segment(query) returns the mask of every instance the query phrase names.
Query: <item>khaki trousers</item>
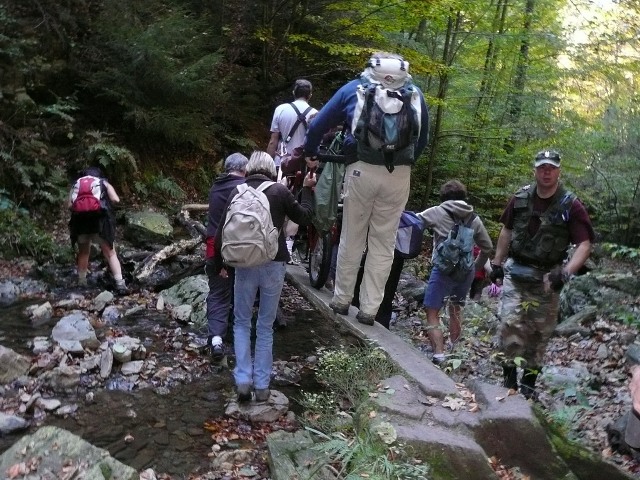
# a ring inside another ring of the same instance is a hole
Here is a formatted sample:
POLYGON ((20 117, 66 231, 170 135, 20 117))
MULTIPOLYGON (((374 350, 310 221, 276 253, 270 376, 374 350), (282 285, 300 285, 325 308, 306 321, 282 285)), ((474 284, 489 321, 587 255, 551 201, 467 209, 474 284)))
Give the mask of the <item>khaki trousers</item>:
POLYGON ((333 302, 343 305, 351 304, 358 272, 364 251, 368 246, 368 252, 364 268, 364 273, 359 295, 360 309, 365 314, 376 315, 384 294, 385 285, 392 265, 397 231, 401 214, 404 209, 409 195, 411 166, 396 166, 392 174, 383 166, 373 165, 359 161, 348 166, 345 174, 342 231, 338 250, 337 267, 333 302))

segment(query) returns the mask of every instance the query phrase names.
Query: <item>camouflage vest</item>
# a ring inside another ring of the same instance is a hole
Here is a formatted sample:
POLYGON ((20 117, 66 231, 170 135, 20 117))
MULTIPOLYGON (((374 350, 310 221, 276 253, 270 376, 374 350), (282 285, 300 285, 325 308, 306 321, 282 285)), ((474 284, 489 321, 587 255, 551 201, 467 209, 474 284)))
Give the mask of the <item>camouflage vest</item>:
POLYGON ((573 202, 576 198, 575 194, 567 190, 561 184, 554 195, 551 203, 545 212, 540 213, 540 226, 535 235, 531 236, 528 230, 529 220, 533 214, 533 199, 536 191, 536 187, 525 186, 515 193, 514 210, 514 222, 510 250, 510 254, 516 261, 534 266, 539 266, 547 268, 560 264, 566 256, 569 243, 569 229, 567 224, 573 202))

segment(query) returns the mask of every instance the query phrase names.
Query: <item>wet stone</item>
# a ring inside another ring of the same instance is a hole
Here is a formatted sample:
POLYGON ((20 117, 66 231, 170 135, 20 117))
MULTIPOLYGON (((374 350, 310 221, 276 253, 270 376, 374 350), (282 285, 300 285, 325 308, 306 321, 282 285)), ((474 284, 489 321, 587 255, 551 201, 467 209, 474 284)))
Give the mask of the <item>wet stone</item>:
POLYGON ((160 445, 168 445, 169 443, 169 436, 168 432, 164 431, 157 433, 153 438, 154 442, 160 445))

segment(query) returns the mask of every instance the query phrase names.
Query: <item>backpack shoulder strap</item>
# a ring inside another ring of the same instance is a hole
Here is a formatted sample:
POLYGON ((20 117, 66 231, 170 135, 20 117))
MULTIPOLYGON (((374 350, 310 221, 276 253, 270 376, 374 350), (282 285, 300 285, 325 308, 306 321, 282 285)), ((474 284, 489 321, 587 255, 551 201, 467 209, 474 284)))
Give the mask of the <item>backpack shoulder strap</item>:
POLYGON ((466 226, 466 227, 471 228, 471 226, 477 216, 476 214, 472 212, 469 216, 468 220, 463 224, 466 226))
POLYGON ((450 217, 454 222, 455 225, 457 225, 461 223, 459 218, 454 215, 451 211, 445 209, 445 211, 450 217))
POLYGON ((301 113, 297 107, 293 102, 288 103, 294 110, 297 116, 297 119, 284 141, 288 144, 290 142, 293 135, 301 124, 305 127, 305 131, 308 130, 308 124, 306 120, 306 116, 313 107, 309 106, 301 113))
POLYGON ((257 191, 264 193, 264 191, 272 185, 276 183, 272 181, 266 181, 256 188, 257 191))

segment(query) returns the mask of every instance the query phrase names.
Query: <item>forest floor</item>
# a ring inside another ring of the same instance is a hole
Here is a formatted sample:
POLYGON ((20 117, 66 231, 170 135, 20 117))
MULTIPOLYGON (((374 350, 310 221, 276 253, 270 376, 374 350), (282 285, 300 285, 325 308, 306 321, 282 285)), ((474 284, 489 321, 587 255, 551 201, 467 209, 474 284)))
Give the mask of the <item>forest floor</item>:
MULTIPOLYGON (((606 429, 630 409, 631 400, 628 388, 629 373, 624 354, 628 345, 636 339, 638 332, 637 324, 626 324, 617 319, 600 316, 590 327, 590 334, 584 337, 577 333, 569 337, 553 336, 547 347, 543 370, 537 382, 537 407, 541 409, 548 421, 564 432, 567 438, 576 442, 635 476, 640 476, 640 463, 629 455, 623 455, 611 450, 606 429)), ((496 315, 497 301, 484 296, 479 302, 468 301, 464 316, 462 336, 453 349, 448 351, 447 361, 439 367, 447 372, 454 381, 466 384, 475 379, 502 385, 502 368, 495 358, 498 321, 496 315)), ((424 313, 415 302, 406 301, 396 295, 397 313, 390 329, 430 356, 431 348, 424 326, 424 313)), ((502 479, 515 479, 526 478, 512 470, 503 472, 502 479)), ((446 340, 449 348, 446 312, 441 312, 446 340)), ((621 263, 612 267, 617 271, 629 271, 629 265, 621 263)))
MULTIPOLYGON (((548 346, 543 373, 537 382, 538 398, 536 403, 548 419, 566 433, 567 437, 617 465, 632 475, 640 477, 640 463, 628 455, 621 455, 610 448, 606 429, 630 408, 630 397, 627 384, 629 376, 624 354, 625 348, 637 338, 637 325, 623 323, 616 319, 599 317, 590 328, 590 335, 583 337, 577 334, 571 337, 553 337, 548 346), (571 385, 561 386, 553 379, 555 371, 555 377, 565 375, 574 376, 579 380, 571 385)), ((448 355, 448 361, 441 365, 454 381, 464 383, 477 379, 501 385, 502 373, 500 365, 493 357, 496 343, 497 320, 494 315, 496 304, 494 300, 484 299, 474 306, 472 301, 465 310, 462 337, 448 355)), ((430 345, 423 325, 424 313, 415 302, 409 301, 398 294, 394 303, 396 315, 389 329, 430 356, 430 345)), ((12 261, 0 261, 0 278, 26 277, 35 264, 31 260, 20 259, 12 261)), ((514 469, 501 468, 497 473, 502 480, 518 480, 527 478, 514 469)), ((65 223, 61 221, 50 230, 62 244, 69 241, 65 223)), ((218 478, 205 474, 187 477, 192 480, 218 478)), ((628 265, 619 265, 620 271, 628 271, 628 265)), ((425 265, 426 260, 418 258, 415 262, 425 265)), ((446 334, 446 315, 442 316, 446 334)))

